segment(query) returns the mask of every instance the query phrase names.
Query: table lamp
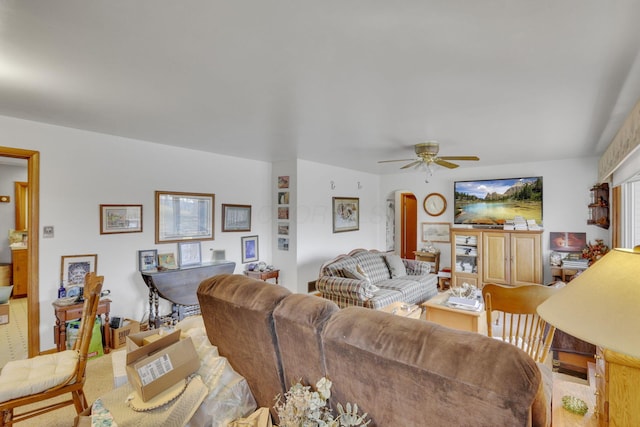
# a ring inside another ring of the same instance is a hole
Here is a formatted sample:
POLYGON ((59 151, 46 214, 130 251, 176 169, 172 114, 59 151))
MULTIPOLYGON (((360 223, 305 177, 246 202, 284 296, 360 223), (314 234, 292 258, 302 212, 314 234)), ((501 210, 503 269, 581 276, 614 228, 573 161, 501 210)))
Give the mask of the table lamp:
POLYGON ((640 283, 640 250, 614 249, 609 252, 538 307, 537 312, 542 318, 562 331, 595 345, 640 359, 640 283))

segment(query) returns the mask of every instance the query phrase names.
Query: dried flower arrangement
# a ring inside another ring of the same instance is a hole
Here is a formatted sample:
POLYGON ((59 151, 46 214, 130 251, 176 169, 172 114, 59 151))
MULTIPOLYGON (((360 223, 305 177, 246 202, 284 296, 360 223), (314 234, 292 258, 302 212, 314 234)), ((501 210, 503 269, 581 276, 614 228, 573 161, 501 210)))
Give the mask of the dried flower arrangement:
POLYGON ((594 244, 589 243, 586 248, 583 249, 582 254, 582 258, 589 259, 589 265, 591 265, 603 256, 609 251, 609 247, 604 243, 602 239, 596 239, 594 244))
POLYGON ((338 416, 334 417, 327 405, 331 392, 332 382, 323 376, 316 384, 316 391, 312 391, 310 386, 303 386, 300 380, 285 393, 284 398, 278 394, 275 406, 280 422, 279 427, 348 427, 365 426, 369 424, 370 420, 365 421, 368 414, 358 415, 358 406, 347 403, 344 408, 339 402, 337 406, 338 416))

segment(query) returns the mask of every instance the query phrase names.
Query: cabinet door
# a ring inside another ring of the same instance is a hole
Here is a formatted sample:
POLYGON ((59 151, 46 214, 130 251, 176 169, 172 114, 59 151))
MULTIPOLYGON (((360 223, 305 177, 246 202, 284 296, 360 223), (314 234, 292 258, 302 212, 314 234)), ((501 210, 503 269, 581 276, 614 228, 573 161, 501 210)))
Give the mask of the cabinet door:
POLYGON ((457 284, 468 283, 479 287, 481 280, 481 255, 480 251, 481 243, 481 232, 461 230, 451 232, 452 263, 452 283, 457 284))
POLYGON ((13 277, 13 284, 14 286, 13 295, 17 297, 27 295, 27 283, 28 279, 27 260, 27 249, 17 249, 12 251, 13 277))
POLYGON ((512 233, 510 238, 511 240, 511 271, 512 285, 541 284, 543 279, 541 249, 541 238, 540 234, 518 233, 512 233))
POLYGON ((510 258, 510 242, 508 233, 483 232, 483 283, 510 284, 511 265, 510 258))

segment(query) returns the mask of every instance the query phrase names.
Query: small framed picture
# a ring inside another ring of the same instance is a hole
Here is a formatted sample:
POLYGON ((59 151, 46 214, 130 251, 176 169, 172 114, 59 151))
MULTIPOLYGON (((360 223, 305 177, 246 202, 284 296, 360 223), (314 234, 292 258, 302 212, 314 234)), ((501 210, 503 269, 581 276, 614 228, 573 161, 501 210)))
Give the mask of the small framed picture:
POLYGON ((359 198, 333 197, 332 211, 333 213, 333 233, 352 231, 359 230, 359 198))
POLYGON ((283 222, 278 222, 278 234, 281 235, 289 235, 289 223, 283 222))
POLYGON ((251 205, 222 204, 222 232, 247 231, 251 231, 251 205))
POLYGON ((242 245, 242 263, 254 262, 259 260, 258 235, 254 236, 248 236, 242 237, 241 241, 242 245))
POLYGON ((279 176, 278 179, 278 188, 289 188, 289 176, 279 176))
POLYGON ((158 269, 160 270, 173 269, 177 269, 177 267, 174 253, 160 253, 162 254, 158 254, 158 269))
POLYGON ((289 219, 289 207, 278 207, 277 213, 278 217, 278 219, 289 219))
POLYGON ((154 249, 150 250, 138 250, 139 267, 139 271, 148 272, 157 271, 157 250, 154 249))
POLYGON ((281 191, 279 192, 278 193, 278 204, 284 205, 288 205, 289 203, 289 194, 291 194, 287 191, 281 191))
POLYGON ((97 273, 97 254, 89 254, 87 255, 77 255, 61 256, 61 274, 60 281, 66 286, 71 286, 76 285, 83 286, 86 274, 90 272, 97 273))
POLYGON ((180 267, 201 264, 201 242, 178 242, 178 253, 179 265, 180 267))
POLYGON ((425 242, 429 241, 434 242, 450 242, 450 223, 446 222, 421 222, 422 228, 422 241, 425 242))
POLYGON ((142 224, 142 205, 114 205, 100 204, 100 234, 131 233, 143 231, 142 224))
POLYGON ((278 250, 284 251, 288 251, 289 249, 289 238, 279 237, 278 240, 278 250))

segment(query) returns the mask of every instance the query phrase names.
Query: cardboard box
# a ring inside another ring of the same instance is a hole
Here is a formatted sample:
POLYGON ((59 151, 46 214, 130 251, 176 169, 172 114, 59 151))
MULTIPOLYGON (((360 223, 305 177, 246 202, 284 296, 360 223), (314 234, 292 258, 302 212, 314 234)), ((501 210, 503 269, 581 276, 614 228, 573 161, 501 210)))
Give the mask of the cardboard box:
POLYGON ((158 330, 150 330, 127 336, 127 343, 126 370, 129 382, 145 402, 187 377, 198 369, 200 365, 200 361, 191 338, 180 339, 180 330, 166 334, 159 339, 145 345, 143 343, 146 337, 157 334, 158 330))
POLYGON ((9 315, 10 311, 10 306, 9 302, 4 304, 0 304, 0 325, 4 324, 8 324, 10 321, 9 315))
POLYGON ((75 417, 74 422, 74 427, 92 427, 91 412, 92 409, 90 404, 89 408, 88 408, 81 412, 75 417))
POLYGON ((126 339, 128 335, 136 334, 140 332, 140 323, 137 321, 129 319, 125 319, 124 326, 116 329, 110 329, 111 333, 111 349, 117 349, 126 346, 126 339))

